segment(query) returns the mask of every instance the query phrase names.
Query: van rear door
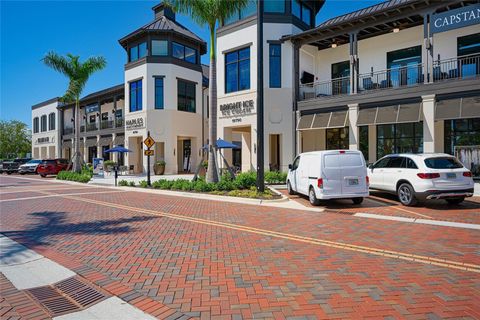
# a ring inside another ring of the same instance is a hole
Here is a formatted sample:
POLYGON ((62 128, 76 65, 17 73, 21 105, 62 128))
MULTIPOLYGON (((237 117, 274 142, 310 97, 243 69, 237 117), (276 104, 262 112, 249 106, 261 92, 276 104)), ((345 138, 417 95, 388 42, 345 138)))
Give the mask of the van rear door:
POLYGON ((355 194, 362 193, 366 192, 367 188, 366 179, 367 171, 365 163, 363 156, 360 152, 352 151, 340 151, 338 158, 339 158, 339 163, 341 167, 342 177, 342 194, 355 194))
POLYGON ((322 165, 323 191, 323 194, 326 196, 330 195, 332 196, 341 194, 342 184, 342 171, 340 165, 339 153, 332 153, 328 152, 322 154, 323 158, 322 165))

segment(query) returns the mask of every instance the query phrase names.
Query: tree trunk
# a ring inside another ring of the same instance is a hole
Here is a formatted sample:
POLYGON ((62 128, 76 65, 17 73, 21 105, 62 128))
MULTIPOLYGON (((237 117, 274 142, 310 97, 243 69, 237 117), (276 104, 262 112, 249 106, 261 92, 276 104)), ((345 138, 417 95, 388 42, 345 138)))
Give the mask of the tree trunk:
POLYGON ((81 157, 80 149, 80 145, 79 141, 80 137, 80 116, 79 99, 77 98, 76 100, 75 107, 74 136, 74 146, 73 167, 73 171, 76 172, 80 173, 81 171, 81 163, 80 155, 81 157))
POLYGON ((215 27, 210 25, 210 57, 209 80, 209 105, 210 109, 209 116, 209 146, 208 165, 206 177, 206 181, 215 183, 219 181, 218 172, 217 170, 215 156, 216 156, 215 147, 216 142, 217 138, 217 94, 216 71, 215 34, 215 27))

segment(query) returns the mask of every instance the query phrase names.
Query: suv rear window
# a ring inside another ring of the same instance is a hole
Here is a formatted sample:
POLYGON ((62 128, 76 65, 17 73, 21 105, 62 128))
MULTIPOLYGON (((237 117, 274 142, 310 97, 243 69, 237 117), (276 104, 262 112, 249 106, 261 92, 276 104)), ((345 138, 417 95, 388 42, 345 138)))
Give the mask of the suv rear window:
POLYGON ((456 158, 450 157, 436 157, 434 158, 428 158, 424 160, 425 164, 428 168, 437 169, 451 169, 462 168, 463 166, 456 158))
POLYGON ((54 160, 45 160, 41 163, 44 164, 55 165, 56 163, 56 161, 54 160))

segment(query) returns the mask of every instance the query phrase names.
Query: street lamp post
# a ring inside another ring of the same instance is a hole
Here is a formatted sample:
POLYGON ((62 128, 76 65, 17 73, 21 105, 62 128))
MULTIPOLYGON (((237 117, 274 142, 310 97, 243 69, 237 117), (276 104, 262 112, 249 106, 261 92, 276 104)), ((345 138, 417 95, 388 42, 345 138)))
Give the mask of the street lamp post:
POLYGON ((258 0, 257 3, 257 182, 257 190, 260 192, 264 192, 265 187, 264 182, 264 102, 263 59, 263 9, 264 5, 263 0, 258 0))

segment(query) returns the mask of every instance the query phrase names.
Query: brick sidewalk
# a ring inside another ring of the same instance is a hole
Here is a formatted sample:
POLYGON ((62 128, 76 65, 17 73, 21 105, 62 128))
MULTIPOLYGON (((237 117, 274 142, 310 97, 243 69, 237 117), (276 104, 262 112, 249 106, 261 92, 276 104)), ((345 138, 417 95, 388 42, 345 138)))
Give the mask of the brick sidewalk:
POLYGON ((323 214, 264 207, 178 198, 132 192, 122 193, 82 195, 78 198, 137 207, 137 211, 57 197, 23 201, 2 202, 1 232, 64 265, 76 263, 75 270, 105 288, 121 286, 132 300, 146 298, 163 305, 180 315, 208 318, 285 318, 297 316, 307 318, 354 318, 377 317, 410 318, 480 317, 480 281, 477 273, 385 257, 283 238, 271 234, 241 231, 221 226, 182 220, 181 217, 207 220, 287 233, 294 235, 400 251, 478 264, 480 260, 478 249, 480 235, 478 231, 363 219, 329 213, 323 214), (143 208, 176 215, 172 218, 145 213, 143 208))

